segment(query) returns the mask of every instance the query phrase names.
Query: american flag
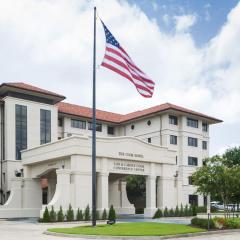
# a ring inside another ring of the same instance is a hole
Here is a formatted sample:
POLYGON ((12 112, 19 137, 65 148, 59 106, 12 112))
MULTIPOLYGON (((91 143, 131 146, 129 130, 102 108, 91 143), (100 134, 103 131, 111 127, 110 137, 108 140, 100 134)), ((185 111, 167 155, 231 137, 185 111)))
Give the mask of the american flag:
POLYGON ((106 46, 105 55, 103 61, 101 65, 119 74, 127 79, 132 82, 135 86, 138 92, 144 97, 148 98, 152 97, 155 83, 143 72, 137 67, 130 57, 111 33, 108 29, 103 22, 102 22, 105 33, 106 39, 106 46))

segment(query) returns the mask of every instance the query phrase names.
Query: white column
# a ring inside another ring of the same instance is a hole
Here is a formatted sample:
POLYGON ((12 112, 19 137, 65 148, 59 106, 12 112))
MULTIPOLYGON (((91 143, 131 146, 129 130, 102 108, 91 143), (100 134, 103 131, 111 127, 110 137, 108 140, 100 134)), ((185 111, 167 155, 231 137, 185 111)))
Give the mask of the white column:
POLYGON ((100 213, 101 212, 105 209, 108 210, 109 206, 108 205, 108 194, 109 192, 108 183, 109 185, 108 181, 109 173, 98 173, 97 176, 97 209, 100 213))
POLYGON ((54 195, 52 199, 49 203, 48 205, 53 206, 54 206, 55 209, 59 209, 61 205, 63 209, 67 209, 69 205, 71 202, 70 180, 71 170, 67 169, 59 169, 57 170, 56 171, 57 175, 57 179, 56 190, 54 195))
POLYGON ((158 178, 157 189, 157 207, 163 210, 166 207, 171 208, 175 208, 177 204, 177 199, 175 199, 175 190, 174 181, 174 177, 160 177, 158 178))
POLYGON ((153 216, 157 209, 156 208, 156 176, 147 176, 146 179, 146 208, 144 210, 144 217, 153 217, 153 216))

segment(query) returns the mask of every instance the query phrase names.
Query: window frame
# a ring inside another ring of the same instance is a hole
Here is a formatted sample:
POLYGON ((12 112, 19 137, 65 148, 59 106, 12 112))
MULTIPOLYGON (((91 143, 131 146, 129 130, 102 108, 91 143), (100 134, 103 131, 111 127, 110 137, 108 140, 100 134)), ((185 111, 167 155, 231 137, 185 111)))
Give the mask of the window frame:
POLYGON ((194 147, 198 147, 198 138, 188 137, 188 146, 194 147))
POLYGON ((173 145, 177 145, 178 144, 177 137, 176 135, 170 135, 170 144, 173 145), (173 141, 173 139, 174 139, 174 140, 173 141))
POLYGON ((51 141, 51 136, 52 138, 51 129, 52 131, 51 123, 52 117, 51 110, 44 109, 40 109, 40 145, 48 143, 52 142, 51 141))
POLYGON ((198 166, 198 158, 196 157, 188 156, 188 166, 198 166))
POLYGON ((76 128, 85 130, 87 125, 86 121, 85 120, 75 119, 71 119, 71 126, 72 128, 76 128))
POLYGON ((204 123, 203 121, 202 126, 202 131, 204 132, 208 132, 209 126, 209 124, 208 123, 204 123))
MULTIPOLYGON (((102 124, 100 123, 96 123, 96 131, 101 132, 102 132, 102 124)), ((88 122, 88 130, 92 130, 92 124, 93 126, 92 122, 88 122)))
POLYGON ((196 119, 189 117, 187 117, 187 125, 188 127, 197 128, 199 127, 199 121, 196 119))
POLYGON ((169 115, 169 124, 177 126, 178 124, 178 117, 173 115, 169 115))
POLYGON ((111 126, 107 126, 107 134, 110 135, 114 135, 115 133, 115 127, 111 126), (112 131, 108 131, 111 129, 112 129, 112 131))
POLYGON ((202 148, 203 150, 207 150, 208 148, 208 146, 207 141, 202 141, 202 148))

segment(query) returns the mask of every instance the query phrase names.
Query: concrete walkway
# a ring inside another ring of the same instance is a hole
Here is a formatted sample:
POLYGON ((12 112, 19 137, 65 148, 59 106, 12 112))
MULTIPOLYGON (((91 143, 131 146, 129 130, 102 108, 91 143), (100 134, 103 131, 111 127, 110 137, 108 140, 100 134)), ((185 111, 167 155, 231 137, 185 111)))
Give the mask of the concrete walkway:
MULTIPOLYGON (((46 229, 53 227, 71 227, 79 225, 80 224, 74 223, 76 224, 39 224, 34 221, 35 220, 13 221, 6 221, 0 220, 0 239, 3 240, 66 240, 70 238, 63 237, 49 236, 42 234, 46 229)), ((187 237, 181 238, 177 238, 179 239, 186 240, 239 240, 240 238, 240 233, 234 232, 232 233, 228 233, 224 234, 222 233, 217 235, 203 236, 194 237, 186 238, 187 237)), ((80 239, 84 240, 86 238, 73 238, 76 239, 80 239)))

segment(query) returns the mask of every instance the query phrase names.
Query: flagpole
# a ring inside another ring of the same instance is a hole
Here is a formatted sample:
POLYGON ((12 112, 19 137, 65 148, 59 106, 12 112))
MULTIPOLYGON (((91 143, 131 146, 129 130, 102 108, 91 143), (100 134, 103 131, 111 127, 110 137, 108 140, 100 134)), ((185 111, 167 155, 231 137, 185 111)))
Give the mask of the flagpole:
POLYGON ((92 226, 95 227, 96 225, 96 8, 94 5, 94 32, 93 51, 93 93, 92 98, 93 96, 92 105, 92 226))

